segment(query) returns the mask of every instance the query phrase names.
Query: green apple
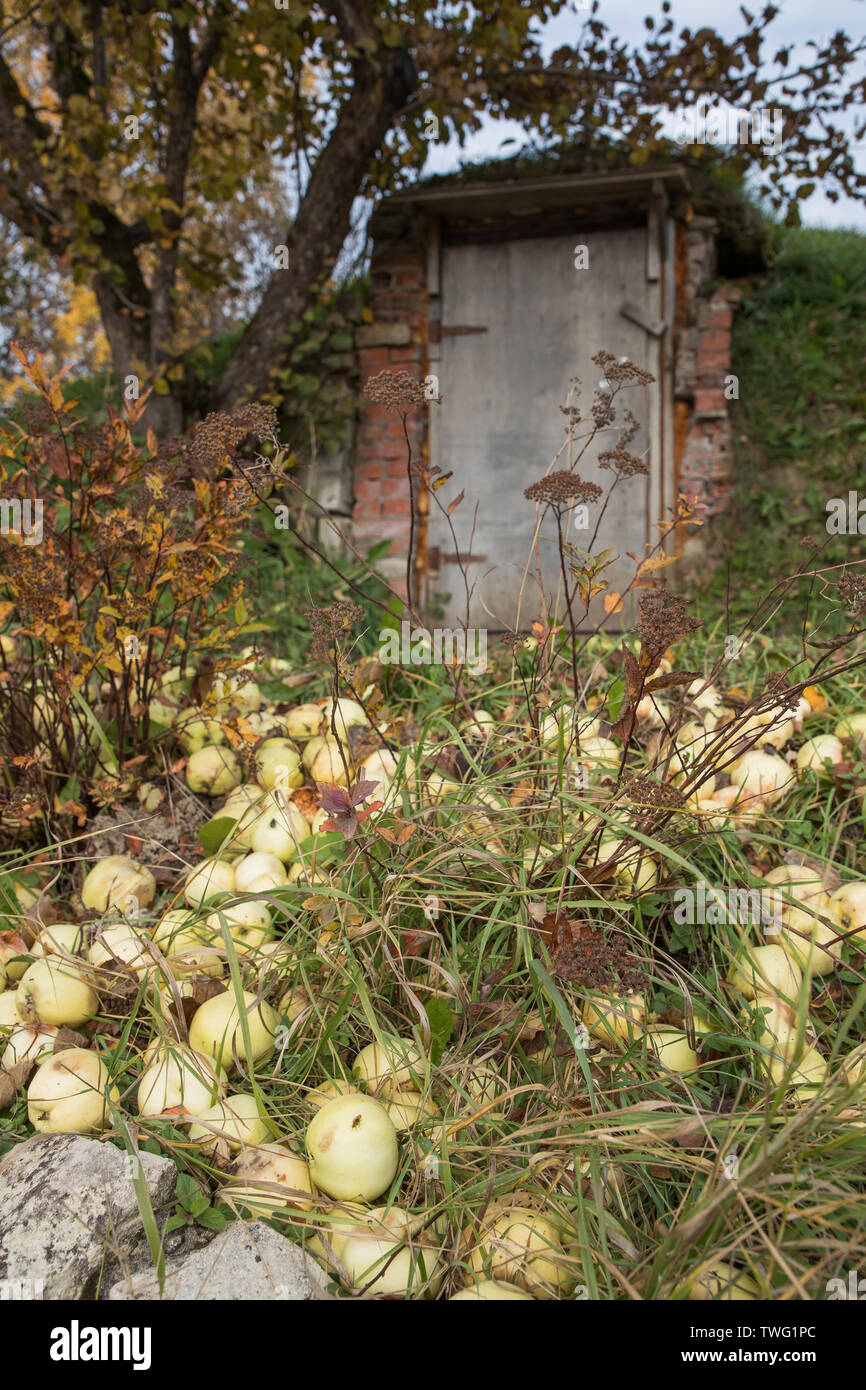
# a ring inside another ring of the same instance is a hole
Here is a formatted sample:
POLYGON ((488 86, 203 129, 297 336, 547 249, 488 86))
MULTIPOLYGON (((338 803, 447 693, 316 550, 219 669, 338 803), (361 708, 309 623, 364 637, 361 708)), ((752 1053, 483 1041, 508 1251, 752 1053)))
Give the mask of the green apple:
POLYGON ((258 1000, 256 996, 246 991, 242 991, 242 1002, 246 1017, 252 1054, 248 1060, 237 1001, 233 991, 226 991, 207 1000, 196 1011, 189 1029, 189 1042, 192 1049, 215 1059, 218 1065, 229 1071, 234 1068, 234 1051, 242 1062, 266 1060, 274 1051, 276 1030, 279 1020, 275 1011, 267 1002, 258 1000))

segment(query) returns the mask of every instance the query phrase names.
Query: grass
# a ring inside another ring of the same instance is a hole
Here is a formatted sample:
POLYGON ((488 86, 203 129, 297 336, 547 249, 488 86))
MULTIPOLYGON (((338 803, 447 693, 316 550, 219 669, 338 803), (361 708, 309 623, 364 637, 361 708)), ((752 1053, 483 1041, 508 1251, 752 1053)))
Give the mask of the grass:
MULTIPOLYGON (((452 798, 432 807, 417 774, 407 768, 400 816, 385 815, 349 844, 333 833, 301 847, 310 880, 264 894, 290 954, 278 972, 265 955, 244 954, 225 933, 226 986, 268 996, 281 1014, 280 1046, 248 1075, 235 1075, 231 1089, 260 1092, 271 1126, 299 1155, 313 1112, 305 1091, 329 1077, 349 1077, 353 1056, 371 1040, 394 1034, 415 1038, 424 1058, 417 1085, 440 1106, 444 1118, 402 1136, 400 1167, 382 1201, 418 1211, 441 1243, 444 1274, 438 1296, 453 1294, 468 1278, 473 1242, 497 1203, 540 1208, 567 1237, 567 1274, 558 1296, 615 1299, 680 1298, 719 1257, 755 1279, 764 1296, 776 1299, 823 1298, 826 1284, 866 1257, 863 1175, 866 1135, 862 1091, 844 1081, 841 1060, 866 1034, 862 943, 845 947, 847 963, 799 997, 801 1030, 808 1010, 829 1075, 816 1094, 772 1082, 744 1000, 727 982, 732 960, 758 932, 736 923, 684 928, 673 922, 673 893, 684 884, 745 885, 800 845, 850 878, 866 878, 861 801, 852 789, 865 772, 861 762, 843 790, 809 776, 744 839, 735 828, 713 833, 683 815, 663 834, 643 837, 661 865, 659 885, 637 897, 617 881, 597 887, 572 869, 601 816, 629 828, 634 814, 621 798, 611 805, 601 784, 573 791, 555 747, 541 750, 527 741, 509 657, 502 653, 471 696, 498 719, 494 745, 467 735, 452 716, 439 670, 403 671, 386 707, 391 718, 410 713, 419 728, 414 747, 460 755, 469 770, 452 798), (706 1018, 699 1070, 682 1076, 662 1067, 640 1028, 624 1043, 594 1039, 576 1053, 573 1041, 589 990, 557 973, 544 917, 561 912, 602 930, 610 950, 645 975, 648 1018, 706 1018), (492 1095, 477 1090, 480 1068, 492 1069, 492 1095), (533 781, 545 792, 534 806, 521 795, 533 781), (544 862, 538 843, 565 856, 544 862)), ((101 1045, 121 1092, 120 1113, 197 1184, 201 1208, 233 1220, 221 1166, 207 1159, 172 1120, 139 1120, 134 1102, 142 1046, 157 1032, 171 1045, 172 1028, 150 994, 109 1006, 101 1045)), ((810 720, 808 734, 830 730, 844 711, 863 708, 863 682, 854 674, 826 688, 830 707, 810 720)), ((278 1229, 305 1240, 340 1211, 320 1197, 310 1213, 287 1212, 270 1218, 278 1229)), ((775 649, 768 643, 754 649, 738 681, 755 688, 775 665, 775 649)), ((6 1146, 29 1133, 22 1096, 1 1118, 6 1146)), ((72 882, 53 890, 61 916, 72 903, 72 882)), ((167 889, 157 901, 160 914, 177 890, 167 889)), ((700 659, 700 643, 694 639, 688 660, 700 659)))
MULTIPOLYGON (((695 575, 696 590, 711 613, 728 595, 734 617, 746 613, 766 589, 766 576, 792 573, 802 558, 801 539, 810 534, 828 542, 827 563, 841 563, 853 557, 851 538, 826 536, 827 501, 857 487, 866 435, 866 402, 861 369, 866 356, 866 237, 855 231, 804 229, 781 230, 781 250, 771 274, 746 284, 744 300, 734 320, 733 369, 739 380, 739 402, 732 407, 735 483, 731 514, 718 526, 718 567, 708 585, 695 575)), ((790 630, 801 618, 797 599, 792 597, 779 619, 790 630)))

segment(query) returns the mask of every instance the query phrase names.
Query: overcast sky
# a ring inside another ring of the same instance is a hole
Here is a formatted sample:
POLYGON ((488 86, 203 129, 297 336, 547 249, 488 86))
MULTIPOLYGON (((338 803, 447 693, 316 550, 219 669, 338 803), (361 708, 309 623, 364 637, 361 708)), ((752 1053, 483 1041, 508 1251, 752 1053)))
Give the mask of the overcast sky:
MULTIPOLYGON (((774 53, 780 45, 791 43, 803 46, 808 39, 818 39, 841 28, 854 40, 861 38, 866 30, 866 0, 774 0, 781 12, 772 23, 765 49, 774 53)), ((467 141, 463 153, 456 143, 433 147, 425 172, 446 172, 458 167, 462 158, 514 153, 525 140, 520 127, 509 122, 488 121, 483 131, 467 141), (500 148, 502 140, 515 135, 519 143, 500 148)), ((725 38, 734 39, 745 27, 737 4, 728 0, 673 0, 672 15, 678 28, 712 26, 725 38)), ((866 207, 847 199, 832 202, 819 189, 800 207, 803 221, 816 226, 854 226, 866 232, 866 207)), ((620 39, 638 43, 646 33, 642 20, 646 14, 660 15, 660 4, 637 0, 604 0, 599 16, 620 39)), ((574 41, 586 14, 582 13, 563 13, 545 29, 545 48, 574 41)), ((866 167, 866 141, 857 152, 858 169, 866 167)), ((757 14, 762 8, 761 0, 754 0, 747 7, 757 14)), ((811 50, 805 48, 793 57, 806 58, 811 50)))

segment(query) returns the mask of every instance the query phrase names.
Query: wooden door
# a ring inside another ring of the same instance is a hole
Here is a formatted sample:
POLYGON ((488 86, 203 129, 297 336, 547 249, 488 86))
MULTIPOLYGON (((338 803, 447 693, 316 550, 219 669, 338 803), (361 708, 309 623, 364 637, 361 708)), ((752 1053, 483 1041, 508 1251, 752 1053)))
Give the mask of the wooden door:
MULTIPOLYGON (((573 378, 579 377, 581 415, 588 415, 602 373, 590 358, 602 348, 658 375, 667 346, 658 321, 665 317, 663 274, 651 268, 651 224, 596 232, 590 234, 443 246, 438 255, 441 327, 438 357, 429 367, 438 377, 442 404, 431 407, 431 462, 454 477, 436 496, 444 503, 464 489, 466 498, 451 518, 474 590, 469 605, 469 625, 494 631, 528 624, 540 614, 534 545, 535 507, 522 493, 549 469, 567 467, 565 408, 573 378), (588 268, 575 268, 575 247, 587 248, 588 268), (622 313, 624 304, 642 323, 622 313)), ((647 455, 651 473, 619 483, 600 531, 597 547, 644 555, 663 504, 670 505, 670 466, 663 443, 663 392, 656 386, 629 388, 618 399, 628 404, 642 425, 630 451, 647 455)), ((447 522, 431 498, 428 538, 432 556, 427 606, 451 624, 465 621, 466 595, 447 522)), ((536 541, 550 606, 559 574, 555 524, 550 514, 536 541)), ((578 466, 581 476, 608 488, 612 475, 598 466, 598 453, 615 445, 617 434, 605 434, 578 466)), ((606 572, 611 588, 621 590, 633 573, 634 563, 626 559, 606 572)), ((588 535, 572 534, 575 544, 587 545, 599 508, 590 507, 588 535)), ((586 425, 576 428, 575 457, 586 425)))

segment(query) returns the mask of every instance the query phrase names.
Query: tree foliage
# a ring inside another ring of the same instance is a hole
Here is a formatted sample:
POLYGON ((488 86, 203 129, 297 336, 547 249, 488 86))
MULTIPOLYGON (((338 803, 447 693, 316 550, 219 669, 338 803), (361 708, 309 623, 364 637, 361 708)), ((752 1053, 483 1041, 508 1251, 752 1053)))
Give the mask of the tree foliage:
POLYGON ((188 0, 184 3, 4 0, 0 14, 0 214, 95 293, 117 372, 156 386, 154 425, 179 425, 196 306, 227 290, 242 299, 258 290, 256 310, 214 388, 214 404, 226 405, 267 388, 284 355, 284 325, 298 318, 335 267, 358 197, 371 197, 418 175, 433 139, 466 138, 488 116, 515 119, 537 143, 615 135, 639 160, 659 146, 662 114, 707 96, 748 111, 769 106, 784 114, 784 136, 778 147, 758 144, 735 149, 731 161, 758 166, 762 190, 779 206, 791 207, 820 181, 831 198, 863 194, 845 131, 844 111, 863 104, 864 82, 857 65, 865 44, 836 32, 805 63, 795 63, 792 47, 771 43, 775 6, 753 13, 741 6, 742 33, 728 42, 709 27, 677 29, 666 0, 637 49, 619 40, 602 21, 599 1, 575 26, 574 41, 545 56, 541 41, 542 24, 567 9, 565 0, 503 0, 492 9, 469 3, 275 0, 188 0), (243 228, 253 225, 269 254, 257 264, 243 228), (274 195, 284 176, 288 203, 274 195))

